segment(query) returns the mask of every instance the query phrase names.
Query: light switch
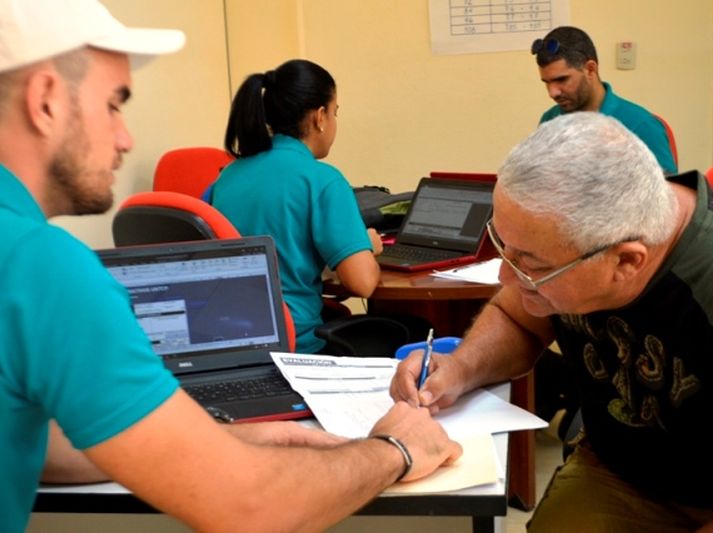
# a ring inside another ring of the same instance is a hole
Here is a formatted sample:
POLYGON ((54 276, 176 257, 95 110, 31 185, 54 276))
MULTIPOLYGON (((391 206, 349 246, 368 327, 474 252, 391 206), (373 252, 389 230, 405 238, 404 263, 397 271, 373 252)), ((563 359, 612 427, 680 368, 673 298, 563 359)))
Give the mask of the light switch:
POLYGON ((628 41, 626 42, 618 42, 616 45, 616 68, 623 70, 630 70, 636 68, 636 43, 628 41))

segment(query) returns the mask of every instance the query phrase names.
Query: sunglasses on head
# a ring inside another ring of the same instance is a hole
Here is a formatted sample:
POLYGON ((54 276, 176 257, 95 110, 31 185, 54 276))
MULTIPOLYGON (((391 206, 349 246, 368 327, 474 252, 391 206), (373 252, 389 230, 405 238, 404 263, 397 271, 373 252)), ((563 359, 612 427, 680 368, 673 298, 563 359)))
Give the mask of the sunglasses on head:
POLYGON ((539 39, 534 40, 531 46, 531 54, 535 55, 539 53, 544 50, 546 52, 551 55, 556 54, 560 50, 561 46, 560 42, 558 40, 550 38, 551 39, 541 39, 537 38, 539 39))

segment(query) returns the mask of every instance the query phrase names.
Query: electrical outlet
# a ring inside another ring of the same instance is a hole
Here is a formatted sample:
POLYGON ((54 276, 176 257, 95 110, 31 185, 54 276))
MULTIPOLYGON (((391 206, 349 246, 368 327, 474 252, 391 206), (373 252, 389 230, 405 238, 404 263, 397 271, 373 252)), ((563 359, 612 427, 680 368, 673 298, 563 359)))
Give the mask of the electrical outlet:
POLYGON ((636 43, 629 41, 625 42, 618 42, 616 45, 616 68, 623 70, 631 70, 636 68, 636 43))

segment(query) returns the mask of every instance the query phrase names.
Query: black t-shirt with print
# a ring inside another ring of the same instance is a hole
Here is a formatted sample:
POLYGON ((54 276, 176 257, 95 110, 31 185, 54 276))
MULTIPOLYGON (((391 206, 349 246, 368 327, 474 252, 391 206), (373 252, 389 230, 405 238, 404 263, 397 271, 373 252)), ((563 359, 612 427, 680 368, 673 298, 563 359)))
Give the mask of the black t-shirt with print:
POLYGON ((713 475, 713 444, 706 438, 713 415, 713 214, 710 204, 710 192, 703 178, 696 173, 688 173, 671 179, 698 189, 698 203, 692 220, 674 249, 645 291, 637 300, 624 308, 581 315, 564 315, 553 318, 558 343, 568 366, 579 385, 584 423, 588 439, 598 456, 615 471, 652 495, 696 505, 713 506, 713 493, 701 489, 713 475))

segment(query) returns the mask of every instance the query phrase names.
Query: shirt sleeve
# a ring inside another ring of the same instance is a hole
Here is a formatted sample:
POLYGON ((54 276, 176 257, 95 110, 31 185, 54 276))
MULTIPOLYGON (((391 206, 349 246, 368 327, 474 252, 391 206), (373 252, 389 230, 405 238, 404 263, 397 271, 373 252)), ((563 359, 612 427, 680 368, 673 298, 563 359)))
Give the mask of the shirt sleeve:
POLYGON ((642 140, 653 153, 662 169, 668 173, 677 173, 677 166, 674 160, 671 148, 665 128, 657 118, 652 115, 649 119, 640 121, 638 125, 631 130, 642 140))
POLYGON ((320 254, 330 268, 334 269, 341 261, 358 252, 372 249, 370 241, 353 191, 344 177, 338 174, 322 188, 313 205, 312 232, 315 244, 320 254))
POLYGON ((15 370, 15 385, 28 400, 42 406, 50 418, 55 418, 75 447, 82 449, 98 444, 129 427, 161 405, 177 388, 177 381, 163 366, 134 317, 126 291, 110 275, 93 252, 59 228, 46 225, 28 234, 16 250, 12 259, 25 268, 13 268, 7 281, 13 287, 12 316, 12 330, 19 332, 15 370))

